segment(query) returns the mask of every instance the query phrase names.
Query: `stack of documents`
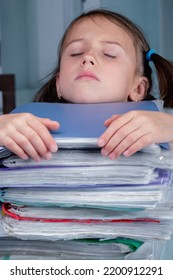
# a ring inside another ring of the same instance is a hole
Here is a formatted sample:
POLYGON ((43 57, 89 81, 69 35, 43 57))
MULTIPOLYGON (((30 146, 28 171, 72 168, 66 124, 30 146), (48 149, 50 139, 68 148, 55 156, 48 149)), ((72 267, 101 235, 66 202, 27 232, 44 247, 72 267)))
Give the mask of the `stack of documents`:
POLYGON ((158 110, 157 104, 147 101, 141 102, 102 104, 57 104, 35 103, 25 105, 18 108, 12 112, 30 112, 41 117, 47 117, 57 120, 62 124, 60 130, 52 132, 58 144, 59 148, 50 161, 43 160, 37 163, 30 159, 24 161, 3 147, 0 150, 1 161, 0 174, 0 199, 2 203, 1 233, 0 245, 2 253, 0 257, 19 258, 68 259, 147 259, 159 258, 166 240, 169 240, 173 231, 173 155, 167 143, 155 144, 142 150, 129 158, 122 156, 113 161, 102 156, 97 145, 97 140, 104 130, 103 122, 113 114, 121 114, 131 110, 158 110))
MULTIPOLYGON (((107 239, 98 237, 94 238, 77 238, 70 240, 55 240, 50 238, 44 239, 43 234, 38 238, 35 234, 33 239, 31 235, 27 236, 22 236, 18 235, 18 238, 6 234, 3 228, 3 224, 0 224, 0 259, 115 259, 148 259, 152 258, 158 259, 162 251, 165 244, 164 240, 159 240, 159 246, 158 241, 154 240, 150 241, 145 240, 145 242, 138 239, 121 237, 116 237, 107 239)), ((26 217, 17 215, 18 216, 17 220, 22 219, 27 221, 26 217)), ((18 214, 19 214, 20 207, 12 207, 10 210, 14 213, 13 210, 18 208, 18 214)), ((9 205, 5 207, 9 212, 9 205)), ((32 224, 35 228, 39 224, 32 224)), ((31 226, 28 222, 27 227, 31 226)), ((21 226, 25 226, 22 223, 21 226)), ((43 226, 46 225, 44 222, 43 226)), ((26 233, 29 234, 29 231, 26 233)), ((25 213, 28 211, 24 211, 25 213)), ((47 224, 49 226, 51 224, 47 224)), ((66 230, 68 230, 68 226, 66 230)))
MULTIPOLYGON (((1 200, 23 204, 36 204, 60 206, 62 205, 71 206, 73 205, 78 206, 94 206, 115 207, 119 206, 127 207, 131 206, 139 208, 149 206, 154 207, 158 203, 163 202, 164 198, 166 203, 171 198, 167 194, 170 192, 172 184, 172 170, 154 167, 154 163, 150 164, 150 160, 144 165, 133 165, 133 156, 130 161, 124 157, 124 166, 122 158, 112 161, 109 159, 104 159, 99 152, 93 150, 91 154, 87 151, 78 150, 70 151, 60 150, 53 158, 48 166, 49 161, 44 161, 40 163, 36 163, 30 160, 23 161, 15 156, 10 157, 2 161, 2 168, 0 169, 1 187, 1 200), (86 152, 91 155, 91 161, 85 161, 86 152), (79 160, 79 156, 84 157, 84 160, 79 160), (97 163, 94 165, 95 159, 95 155, 97 163)), ((161 157, 162 164, 166 159, 163 160, 164 156, 156 156, 156 166, 159 166, 159 157, 161 157)), ((143 158, 147 156, 142 154, 135 156, 143 162, 143 158)), ((149 155, 151 160, 153 156, 149 155)))

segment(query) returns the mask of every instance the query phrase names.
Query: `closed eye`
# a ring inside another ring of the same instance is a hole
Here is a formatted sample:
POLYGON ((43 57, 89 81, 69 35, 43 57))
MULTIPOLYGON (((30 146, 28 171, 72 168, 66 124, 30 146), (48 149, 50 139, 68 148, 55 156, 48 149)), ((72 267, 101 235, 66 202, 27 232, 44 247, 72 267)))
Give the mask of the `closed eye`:
POLYGON ((115 59, 116 57, 116 56, 105 53, 104 54, 105 56, 115 59))
POLYGON ((82 53, 75 53, 71 54, 72 57, 82 55, 84 53, 80 52, 82 53))

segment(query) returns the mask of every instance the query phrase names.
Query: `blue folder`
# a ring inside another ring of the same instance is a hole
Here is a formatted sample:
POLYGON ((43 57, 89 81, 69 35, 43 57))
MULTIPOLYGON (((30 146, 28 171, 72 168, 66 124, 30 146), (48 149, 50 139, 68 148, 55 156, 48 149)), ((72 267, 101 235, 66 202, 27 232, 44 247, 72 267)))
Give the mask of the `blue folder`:
POLYGON ((89 104, 71 104, 49 103, 31 103, 25 104, 14 109, 11 113, 16 113, 29 112, 39 117, 49 118, 57 121, 61 124, 60 129, 51 132, 55 138, 60 139, 56 141, 60 146, 67 147, 71 144, 74 149, 75 142, 77 148, 80 147, 80 143, 83 145, 82 149, 85 145, 91 147, 92 145, 97 146, 97 139, 105 130, 104 121, 109 118, 114 114, 123 114, 129 111, 134 110, 157 111, 159 110, 155 102, 151 101, 143 101, 141 102, 125 102, 111 103, 89 104), (78 137, 82 141, 76 141, 78 137), (75 138, 75 141, 72 140, 75 138))

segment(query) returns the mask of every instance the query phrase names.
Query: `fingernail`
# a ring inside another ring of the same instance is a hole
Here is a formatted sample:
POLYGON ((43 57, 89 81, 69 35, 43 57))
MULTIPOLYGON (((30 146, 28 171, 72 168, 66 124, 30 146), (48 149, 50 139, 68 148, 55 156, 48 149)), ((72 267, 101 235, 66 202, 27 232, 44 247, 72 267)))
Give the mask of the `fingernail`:
POLYGON ((22 155, 24 156, 20 157, 24 160, 28 160, 30 158, 26 155, 22 155))
POLYGON ((49 151, 45 156, 46 161, 47 160, 50 160, 52 157, 52 155, 49 151))
POLYGON ((102 138, 98 140, 98 145, 99 147, 103 147, 105 144, 104 138, 103 140, 102 138))
POLYGON ((128 150, 127 150, 122 154, 127 157, 130 155, 130 154, 128 150))
POLYGON ((111 160, 115 160, 116 156, 114 154, 110 154, 109 157, 111 160))
POLYGON ((41 160, 41 157, 37 156, 35 159, 36 162, 41 162, 42 158, 41 160))
POLYGON ((52 144, 50 147, 50 151, 53 153, 57 152, 58 148, 57 144, 55 143, 56 144, 52 144))
POLYGON ((107 156, 108 154, 108 153, 104 148, 103 150, 102 148, 101 153, 103 156, 107 156))

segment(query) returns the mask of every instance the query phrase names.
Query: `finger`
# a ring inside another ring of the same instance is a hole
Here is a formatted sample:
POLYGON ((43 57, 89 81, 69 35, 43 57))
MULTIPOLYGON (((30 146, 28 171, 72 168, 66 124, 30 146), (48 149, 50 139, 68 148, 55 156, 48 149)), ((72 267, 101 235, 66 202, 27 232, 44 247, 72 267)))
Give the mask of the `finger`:
POLYGON ((28 156, 22 149, 14 140, 7 136, 5 137, 4 138, 4 142, 7 149, 8 149, 15 154, 24 160, 27 160, 28 158, 28 156))
POLYGON ((58 147, 54 139, 48 130, 58 130, 60 127, 60 123, 56 121, 53 121, 49 119, 41 119, 40 117, 41 123, 45 125, 47 129, 43 128, 40 127, 40 135, 42 139, 46 145, 48 149, 49 150, 53 153, 57 151, 58 147))
MULTIPOLYGON (((46 159, 51 159, 51 154, 42 138, 41 137, 39 133, 39 131, 40 127, 38 125, 38 129, 37 131, 33 129, 29 126, 25 127, 21 127, 19 132, 14 138, 15 141, 30 157, 39 162, 42 157, 46 159)), ((48 134, 49 136, 49 132, 47 130, 48 134)), ((50 135, 51 139, 53 138, 50 135)), ((57 146, 55 142, 56 148, 57 146)))
POLYGON ((111 122, 111 123, 103 134, 99 137, 98 142, 97 142, 99 147, 102 147, 106 145, 106 144, 113 135, 122 127, 126 124, 127 124, 132 120, 132 116, 128 113, 126 114, 121 116, 115 120, 111 122))
POLYGON ((52 153, 53 152, 57 151, 57 145, 47 129, 58 129, 60 125, 58 122, 55 122, 48 119, 44 119, 38 118, 31 114, 25 113, 21 115, 13 115, 9 122, 7 124, 5 123, 4 127, 0 136, 0 143, 5 146, 10 150, 22 158, 26 159, 27 155, 33 158, 34 160, 39 161, 42 156, 49 160, 51 157, 50 149, 52 153))
POLYGON ((44 142, 40 136, 40 130, 46 138, 47 136, 49 142, 49 136, 50 138, 50 146, 52 140, 53 144, 53 151, 57 150, 57 146, 55 142, 52 138, 49 132, 45 126, 38 118, 33 116, 29 114, 25 114, 22 118, 17 118, 15 121, 15 127, 14 124, 9 127, 8 131, 8 135, 20 146, 25 153, 36 161, 40 161, 42 156, 46 159, 50 159, 51 158, 51 154, 44 142))
MULTIPOLYGON (((32 133, 33 137, 32 141, 30 138, 31 137, 26 137, 24 134, 17 131, 15 134, 12 139, 23 151, 29 157, 33 159, 33 160, 38 162, 42 160, 40 159, 45 155, 41 152, 40 147, 42 148, 42 147, 41 143, 39 148, 34 144, 34 141, 38 142, 38 138, 36 134, 32 133)), ((31 136, 31 134, 29 131, 30 134, 31 136)), ((27 129, 29 130, 29 128, 27 129)), ((45 153, 46 155, 46 152, 45 153)))
POLYGON ((59 129, 60 125, 60 123, 56 121, 51 120, 47 118, 38 118, 40 121, 41 122, 50 130, 55 130, 59 129))
POLYGON ((119 118, 121 116, 119 115, 112 115, 109 119, 105 120, 104 125, 107 127, 115 120, 119 118))
POLYGON ((123 154, 124 156, 128 157, 132 155, 138 151, 139 151, 145 147, 153 143, 151 140, 151 138, 149 134, 147 134, 145 135, 140 138, 134 143, 125 150, 123 154))
MULTIPOLYGON (((117 152, 117 157, 121 152, 121 151, 119 152, 118 148, 115 150, 116 146, 117 147, 121 144, 120 148, 121 146, 123 149, 123 143, 124 145, 128 145, 128 141, 134 141, 133 136, 134 138, 133 132, 137 130, 138 131, 140 127, 139 126, 137 122, 133 121, 131 121, 122 127, 118 130, 115 130, 114 125, 115 124, 111 124, 108 128, 107 130, 108 132, 110 136, 109 135, 109 139, 102 149, 101 151, 102 155, 107 156, 114 150, 115 151, 117 152), (126 141, 122 141, 125 139, 126 139, 126 141), (109 129, 111 130, 109 131, 108 131, 109 129)), ((135 137, 137 137, 136 135, 135 133, 135 137)), ((124 147, 127 148, 126 146, 124 147)))
POLYGON ((25 132, 23 131, 27 136, 34 145, 36 149, 37 149, 40 151, 39 145, 41 144, 43 151, 41 154, 44 154, 45 150, 45 149, 51 152, 56 152, 58 148, 58 147, 55 141, 50 133, 48 129, 44 124, 45 122, 49 122, 46 124, 53 129, 55 128, 59 128, 59 125, 56 121, 55 123, 51 121, 45 120, 43 120, 43 123, 39 121, 35 120, 37 121, 31 122, 28 121, 28 127, 29 125, 32 130, 29 135, 29 131, 25 132), (37 137, 35 141, 33 138, 32 132, 33 134, 35 130, 37 134, 37 137))
POLYGON ((146 131, 145 135, 141 129, 137 129, 125 137, 115 148, 109 155, 109 158, 113 160, 122 154, 128 156, 129 150, 127 149, 134 149, 130 151, 133 153, 134 153, 138 151, 144 147, 142 145, 144 145, 144 146, 150 143, 148 142, 144 142, 142 139, 149 141, 149 140, 146 136, 150 134, 147 132, 146 131), (139 145, 140 144, 141 144, 141 146, 139 145))

